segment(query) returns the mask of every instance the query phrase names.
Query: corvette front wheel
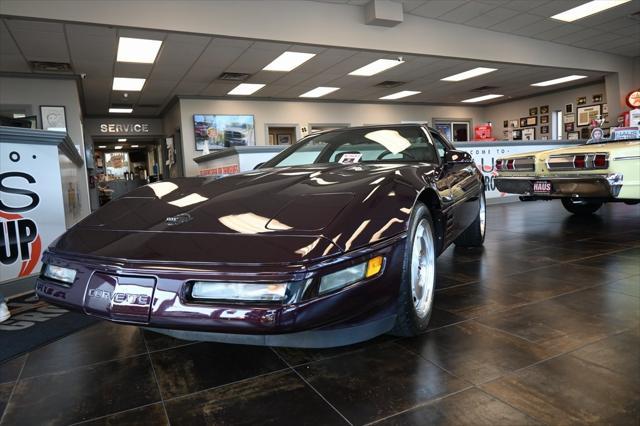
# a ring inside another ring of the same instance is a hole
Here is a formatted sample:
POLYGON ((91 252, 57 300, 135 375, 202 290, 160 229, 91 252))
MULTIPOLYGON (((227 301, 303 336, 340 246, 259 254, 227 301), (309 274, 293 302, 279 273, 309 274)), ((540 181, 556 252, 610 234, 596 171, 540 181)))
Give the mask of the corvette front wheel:
POLYGON ((392 330, 393 334, 404 336, 413 336, 426 330, 432 311, 435 287, 436 265, 435 240, 433 229, 433 222, 428 208, 423 203, 416 203, 412 216, 410 230, 407 238, 404 257, 402 280, 400 287, 399 304, 395 328, 392 330))

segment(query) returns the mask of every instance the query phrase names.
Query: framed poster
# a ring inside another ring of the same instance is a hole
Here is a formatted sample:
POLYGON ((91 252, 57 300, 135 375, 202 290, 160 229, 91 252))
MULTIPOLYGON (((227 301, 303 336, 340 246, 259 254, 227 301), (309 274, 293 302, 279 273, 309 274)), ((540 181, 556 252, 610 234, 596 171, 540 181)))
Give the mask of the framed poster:
POLYGON ((65 111, 65 106, 44 106, 43 104, 40 108, 42 127, 43 130, 56 131, 63 132, 67 132, 67 125, 65 111))
POLYGON ((575 121, 575 114, 571 113, 573 114, 567 114, 563 116, 563 122, 566 123, 574 123, 575 121))
POLYGON ((573 121, 572 123, 564 123, 564 131, 567 132, 573 132, 575 128, 573 121))
POLYGON ((289 134, 278 134, 277 137, 277 141, 278 145, 290 145, 291 143, 291 135, 289 134))
POLYGON ((547 105, 543 105, 545 106, 540 106, 540 114, 548 114, 549 112, 549 106, 547 105))
POLYGON ((591 120, 596 118, 597 116, 601 115, 601 105, 590 105, 592 106, 578 107, 577 110, 577 126, 588 126, 591 122, 591 120))
POLYGON ((602 103, 603 97, 603 95, 601 94, 596 94, 592 96, 592 99, 593 103, 602 103))
POLYGON ((194 114, 193 119, 194 123, 195 151, 202 151, 206 141, 209 148, 243 146, 250 146, 255 145, 255 136, 254 115, 220 115, 194 114))
POLYGON ((522 130, 522 139, 525 140, 535 140, 535 128, 528 128, 522 130))
POLYGON ((509 126, 513 128, 517 128, 519 125, 519 123, 517 119, 515 120, 510 120, 509 126))
POLYGON ((583 96, 584 97, 578 97, 576 100, 576 105, 585 105, 587 102, 587 98, 583 96))
POLYGON ((573 114, 574 110, 574 105, 571 103, 567 104, 565 104, 565 114, 573 114))
POLYGON ((504 120, 503 122, 503 126, 504 128, 508 127, 509 123, 508 120, 504 120))
POLYGON ((543 134, 548 134, 549 132, 549 127, 548 125, 544 125, 540 127, 540 133, 543 134))
POLYGON ((532 116, 533 116, 538 114, 538 108, 536 107, 533 107, 529 108, 529 115, 532 116))
POLYGON ((537 117, 535 116, 531 116, 526 118, 526 126, 536 126, 537 124, 537 117))
POLYGON ((520 129, 514 129, 512 132, 512 139, 515 140, 522 140, 522 130, 520 129))
POLYGON ((567 135, 567 139, 570 140, 578 140, 579 138, 579 133, 577 132, 568 132, 567 135))
POLYGON ((540 117, 540 124, 548 124, 549 122, 549 116, 547 115, 543 115, 541 116, 540 117))
POLYGON ((587 127, 583 127, 580 132, 581 138, 582 139, 589 139, 591 133, 589 128, 587 127))
POLYGON ((608 114, 608 104, 604 103, 606 104, 602 104, 602 113, 604 114, 608 114))

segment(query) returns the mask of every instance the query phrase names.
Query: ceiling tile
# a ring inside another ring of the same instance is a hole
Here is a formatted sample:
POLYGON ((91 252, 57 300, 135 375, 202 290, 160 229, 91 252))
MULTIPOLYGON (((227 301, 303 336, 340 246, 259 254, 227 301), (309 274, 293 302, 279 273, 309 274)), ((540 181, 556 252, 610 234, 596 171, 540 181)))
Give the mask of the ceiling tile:
POLYGON ((411 11, 411 14, 423 17, 430 18, 435 18, 439 17, 452 10, 466 3, 466 0, 429 0, 423 5, 416 8, 411 11))
POLYGON ((11 20, 6 21, 7 25, 19 47, 28 61, 34 61, 69 62, 69 56, 62 24, 58 23, 31 21, 11 20))
POLYGON ((503 8, 496 8, 482 15, 468 21, 464 23, 467 25, 482 28, 487 28, 491 26, 499 23, 513 17, 520 12, 514 10, 503 8))
POLYGON ((524 14, 517 15, 504 21, 494 25, 489 28, 493 30, 507 32, 518 30, 518 29, 528 25, 531 25, 537 22, 540 22, 544 19, 539 16, 523 13, 524 14))
POLYGON ((438 17, 438 19, 450 22, 459 23, 463 23, 479 16, 495 8, 495 6, 478 2, 469 2, 438 17))

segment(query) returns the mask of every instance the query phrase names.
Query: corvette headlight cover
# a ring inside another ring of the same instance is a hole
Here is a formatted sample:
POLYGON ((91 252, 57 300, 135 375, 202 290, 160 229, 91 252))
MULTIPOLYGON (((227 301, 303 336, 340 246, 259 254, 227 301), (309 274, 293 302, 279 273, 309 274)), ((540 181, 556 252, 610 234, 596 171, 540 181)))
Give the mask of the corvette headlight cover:
POLYGON ((75 280, 76 275, 77 271, 73 269, 47 264, 44 270, 43 275, 47 278, 57 281, 63 282, 68 284, 72 284, 75 280))
POLYGON ((268 283, 270 284, 256 283, 226 282, 204 281, 198 281, 193 283, 191 291, 191 298, 199 300, 214 300, 240 302, 276 302, 285 300, 287 288, 287 284, 281 283, 268 283))
POLYGON ((377 256, 363 263, 352 266, 323 276, 320 281, 319 292, 320 295, 334 291, 354 283, 373 276, 377 274, 382 270, 384 259, 382 256, 377 256))

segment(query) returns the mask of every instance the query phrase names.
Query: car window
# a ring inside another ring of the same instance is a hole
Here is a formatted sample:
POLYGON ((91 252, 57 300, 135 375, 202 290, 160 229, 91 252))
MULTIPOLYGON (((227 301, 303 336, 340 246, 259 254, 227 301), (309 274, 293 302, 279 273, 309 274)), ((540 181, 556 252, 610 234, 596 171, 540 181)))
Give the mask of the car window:
POLYGON ((264 164, 263 167, 279 167, 320 163, 339 163, 344 164, 378 162, 438 162, 437 154, 432 144, 419 126, 403 126, 380 127, 347 129, 333 131, 312 136, 292 146, 264 164))
POLYGON ((445 142, 443 138, 439 133, 434 131, 430 131, 431 136, 434 143, 436 147, 437 152, 440 159, 444 160, 445 154, 448 147, 447 143, 445 142))

